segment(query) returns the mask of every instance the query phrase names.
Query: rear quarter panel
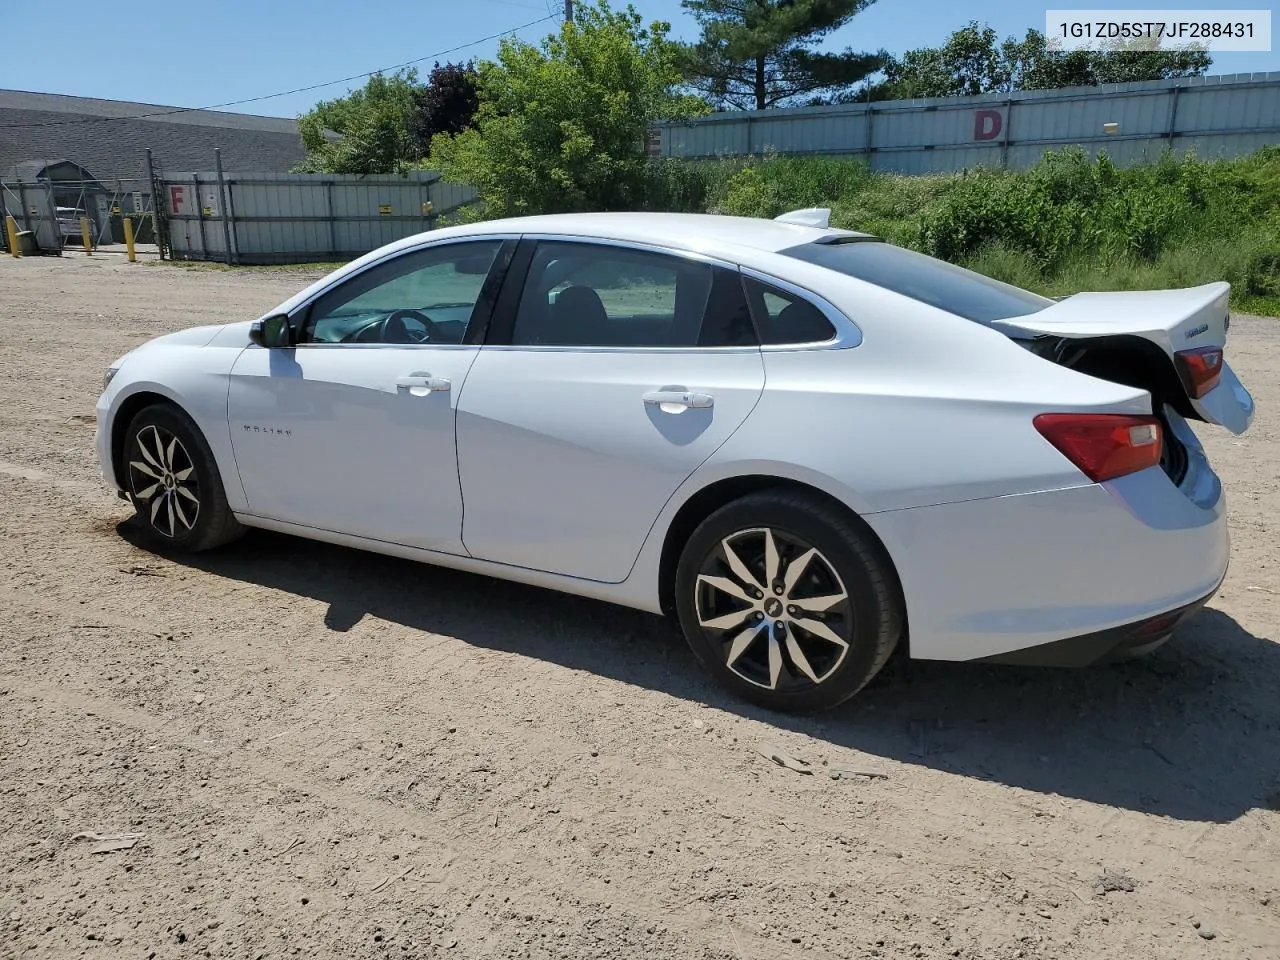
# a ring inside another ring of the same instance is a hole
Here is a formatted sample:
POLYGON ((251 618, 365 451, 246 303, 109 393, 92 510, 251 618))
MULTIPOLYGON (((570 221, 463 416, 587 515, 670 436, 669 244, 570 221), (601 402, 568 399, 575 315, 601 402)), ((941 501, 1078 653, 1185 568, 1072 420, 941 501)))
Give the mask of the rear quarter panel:
POLYGON ((1093 411, 1151 413, 1147 392, 1081 375, 1034 356, 1002 333, 859 281, 830 274, 821 292, 855 322, 863 334, 859 346, 837 349, 765 349, 766 388, 750 418, 708 463, 709 467, 766 459, 795 464, 831 478, 853 510, 870 513, 1088 484, 1088 480, 1033 428, 1032 417, 1045 411, 1093 411))

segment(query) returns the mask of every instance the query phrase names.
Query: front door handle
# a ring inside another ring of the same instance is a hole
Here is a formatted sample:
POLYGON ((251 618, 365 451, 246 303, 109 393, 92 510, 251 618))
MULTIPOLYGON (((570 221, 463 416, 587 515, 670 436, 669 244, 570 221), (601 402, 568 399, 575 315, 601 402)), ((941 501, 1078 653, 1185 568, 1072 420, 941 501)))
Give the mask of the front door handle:
POLYGON ((656 390, 648 392, 643 395, 643 400, 646 405, 657 405, 665 412, 681 412, 685 409, 701 409, 713 407, 714 400, 712 396, 704 393, 676 390, 656 390))
POLYGON ((425 373, 416 373, 409 376, 397 378, 395 384, 398 391, 407 392, 416 396, 422 396, 432 392, 450 391, 451 384, 450 380, 445 378, 432 376, 425 373))

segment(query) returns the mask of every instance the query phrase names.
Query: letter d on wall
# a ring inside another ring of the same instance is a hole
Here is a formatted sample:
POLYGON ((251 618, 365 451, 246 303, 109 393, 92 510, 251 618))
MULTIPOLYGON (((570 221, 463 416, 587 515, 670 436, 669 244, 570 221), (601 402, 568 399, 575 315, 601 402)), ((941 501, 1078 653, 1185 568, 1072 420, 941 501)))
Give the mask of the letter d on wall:
POLYGON ((974 140, 992 140, 999 136, 1002 128, 1002 116, 998 110, 984 109, 975 112, 974 140))

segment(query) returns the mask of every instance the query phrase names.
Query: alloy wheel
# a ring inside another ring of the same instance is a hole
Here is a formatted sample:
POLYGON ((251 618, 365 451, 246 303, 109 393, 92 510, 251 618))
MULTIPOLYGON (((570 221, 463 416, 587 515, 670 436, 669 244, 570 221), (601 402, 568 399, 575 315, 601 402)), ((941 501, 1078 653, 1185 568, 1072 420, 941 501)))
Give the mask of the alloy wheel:
POLYGON ((706 557, 696 578, 694 604, 699 626, 721 652, 725 666, 742 679, 764 689, 795 693, 821 684, 837 672, 849 651, 854 628, 852 607, 847 589, 832 564, 819 550, 793 534, 767 527, 744 529, 723 538, 706 557))
POLYGON ((140 458, 129 461, 131 489, 136 500, 145 506, 145 513, 153 529, 171 539, 182 537, 193 530, 198 519, 201 504, 199 481, 192 459, 182 442, 171 432, 152 423, 140 428, 135 437, 136 451, 140 458))

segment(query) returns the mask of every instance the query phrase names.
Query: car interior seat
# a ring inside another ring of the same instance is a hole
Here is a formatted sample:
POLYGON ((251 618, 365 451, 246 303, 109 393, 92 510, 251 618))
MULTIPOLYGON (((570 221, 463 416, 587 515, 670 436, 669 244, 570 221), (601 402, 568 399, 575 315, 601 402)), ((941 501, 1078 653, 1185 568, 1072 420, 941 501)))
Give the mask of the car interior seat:
POLYGON ((608 317, 600 296, 593 288, 583 285, 573 285, 561 291, 547 310, 540 334, 535 338, 535 342, 553 344, 590 344, 599 342, 608 324, 608 317))
POLYGON ((786 306, 771 323, 775 336, 768 338, 773 342, 790 342, 799 343, 825 341, 831 338, 832 332, 830 323, 818 309, 807 302, 797 301, 786 306))

